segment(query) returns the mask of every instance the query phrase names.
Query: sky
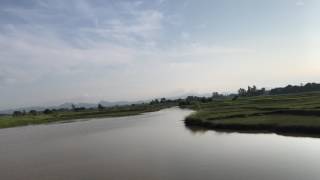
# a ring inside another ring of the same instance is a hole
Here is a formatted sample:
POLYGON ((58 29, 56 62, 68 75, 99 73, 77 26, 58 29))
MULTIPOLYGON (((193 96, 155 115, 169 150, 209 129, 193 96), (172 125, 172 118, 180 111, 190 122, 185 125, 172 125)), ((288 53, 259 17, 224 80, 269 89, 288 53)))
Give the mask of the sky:
POLYGON ((316 0, 176 0, 28 0, 0 0, 0 109, 40 105, 55 105, 67 102, 97 102, 101 100, 113 101, 126 100, 131 101, 161 97, 179 96, 187 93, 236 92, 238 88, 253 85, 270 88, 280 86, 310 82, 320 82, 320 1, 316 0))

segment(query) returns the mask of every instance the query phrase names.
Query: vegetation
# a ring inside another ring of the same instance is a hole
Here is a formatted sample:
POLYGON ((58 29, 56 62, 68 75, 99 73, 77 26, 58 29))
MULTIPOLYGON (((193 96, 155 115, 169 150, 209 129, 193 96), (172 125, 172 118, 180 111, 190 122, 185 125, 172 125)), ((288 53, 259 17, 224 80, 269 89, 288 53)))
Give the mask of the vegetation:
POLYGON ((255 85, 252 87, 248 86, 247 90, 243 88, 240 88, 238 91, 238 95, 241 96, 247 96, 245 97, 253 96, 268 95, 268 94, 272 95, 287 94, 292 93, 311 92, 316 91, 320 91, 320 84, 314 83, 308 83, 304 85, 302 83, 300 86, 294 85, 289 85, 285 87, 274 88, 274 89, 269 90, 269 91, 264 88, 258 89, 255 85))
POLYGON ((257 89, 258 88, 254 85, 253 87, 248 86, 248 89, 246 90, 242 88, 241 87, 238 91, 238 95, 241 96, 256 96, 263 95, 267 93, 265 88, 257 89))
POLYGON ((320 92, 302 92, 304 93, 299 93, 275 95, 243 96, 226 97, 221 100, 216 100, 209 102, 193 102, 189 105, 183 105, 182 107, 195 109, 197 112, 186 118, 185 123, 189 126, 199 126, 216 129, 225 130, 235 130, 239 131, 243 130, 250 131, 256 131, 256 130, 282 133, 286 132, 299 133, 315 133, 320 134, 320 92))
POLYGON ((27 125, 48 123, 52 122, 79 119, 87 118, 106 117, 116 117, 123 116, 136 115, 147 112, 157 111, 161 109, 170 107, 178 105, 178 101, 168 100, 163 99, 154 103, 147 103, 127 105, 123 106, 105 107, 100 104, 95 108, 87 109, 83 107, 77 107, 73 104, 71 109, 46 109, 42 112, 38 112, 34 110, 29 111, 28 113, 24 111, 16 111, 11 115, 0 116, 0 128, 5 128, 19 126, 27 125))
POLYGON ((270 94, 274 94, 272 95, 279 94, 283 94, 294 93, 305 92, 320 91, 320 84, 314 83, 306 83, 308 84, 297 86, 296 84, 295 86, 289 85, 285 87, 281 88, 275 88, 270 90, 270 94))

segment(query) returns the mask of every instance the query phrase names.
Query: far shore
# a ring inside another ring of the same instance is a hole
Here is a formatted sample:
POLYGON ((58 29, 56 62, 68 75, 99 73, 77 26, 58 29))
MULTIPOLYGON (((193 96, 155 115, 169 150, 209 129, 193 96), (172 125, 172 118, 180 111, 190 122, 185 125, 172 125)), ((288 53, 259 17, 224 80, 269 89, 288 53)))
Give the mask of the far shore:
POLYGON ((194 126, 221 131, 232 132, 240 131, 245 132, 267 132, 281 134, 297 134, 320 135, 320 92, 309 92, 307 93, 296 93, 281 95, 272 95, 249 97, 241 97, 236 100, 229 99, 225 99, 214 102, 203 103, 199 103, 195 105, 188 105, 184 107, 196 110, 196 112, 185 119, 185 126, 194 126))
POLYGON ((21 126, 52 123, 55 122, 71 122, 75 120, 82 119, 96 118, 111 117, 118 117, 138 115, 149 112, 159 111, 159 110, 172 107, 177 106, 177 102, 173 102, 160 102, 148 104, 139 104, 120 106, 109 107, 97 109, 90 109, 68 110, 58 110, 56 111, 50 110, 50 112, 35 112, 24 114, 19 113, 18 115, 12 115, 0 116, 0 128, 7 128, 21 126))

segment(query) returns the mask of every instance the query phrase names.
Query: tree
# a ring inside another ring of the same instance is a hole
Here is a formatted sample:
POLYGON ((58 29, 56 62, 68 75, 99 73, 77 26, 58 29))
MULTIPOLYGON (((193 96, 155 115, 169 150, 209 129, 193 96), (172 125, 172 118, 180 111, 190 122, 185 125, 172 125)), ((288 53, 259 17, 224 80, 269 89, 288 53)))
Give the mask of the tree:
POLYGON ((274 95, 279 94, 295 93, 304 92, 316 91, 320 91, 320 84, 314 83, 308 83, 304 85, 303 84, 299 86, 300 85, 289 85, 285 87, 275 88, 270 90, 270 94, 274 95))
POLYGON ((71 106, 73 111, 77 108, 76 107, 73 103, 71 106))
POLYGON ((242 88, 241 87, 238 91, 238 95, 241 96, 257 96, 262 95, 266 93, 266 89, 264 88, 258 89, 254 84, 251 88, 251 86, 248 86, 247 90, 246 90, 242 88))
POLYGON ((218 97, 219 95, 219 93, 217 92, 213 92, 212 95, 212 97, 218 97))
POLYGON ((98 110, 102 110, 106 108, 102 105, 100 104, 99 104, 98 105, 98 110))
POLYGON ((261 88, 259 92, 259 95, 263 95, 266 94, 266 89, 265 88, 261 88))
POLYGON ((46 109, 42 112, 45 114, 51 114, 53 111, 49 109, 46 109))
POLYGON ((240 96, 236 95, 232 98, 232 101, 234 101, 238 99, 239 97, 240 96))
POLYGON ((246 96, 247 94, 246 90, 242 88, 241 87, 238 91, 238 95, 241 96, 246 96))
POLYGON ((29 113, 31 115, 37 115, 37 111, 35 110, 30 110, 29 113))
POLYGON ((13 116, 22 116, 23 115, 21 111, 14 111, 13 114, 13 116))
POLYGON ((155 104, 159 104, 160 103, 158 99, 155 99, 151 101, 150 104, 151 105, 155 104))
POLYGON ((83 111, 87 109, 84 107, 78 107, 73 110, 75 111, 83 111))

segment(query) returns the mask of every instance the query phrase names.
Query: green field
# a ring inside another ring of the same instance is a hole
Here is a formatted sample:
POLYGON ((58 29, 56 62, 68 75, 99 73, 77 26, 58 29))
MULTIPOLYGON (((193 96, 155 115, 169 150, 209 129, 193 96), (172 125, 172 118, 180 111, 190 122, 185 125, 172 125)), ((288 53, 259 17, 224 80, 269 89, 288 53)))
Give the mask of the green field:
POLYGON ((235 100, 228 98, 213 101, 205 103, 195 102, 191 105, 184 107, 195 109, 195 113, 186 118, 186 125, 200 126, 215 129, 256 131, 256 130, 276 132, 318 133, 320 134, 320 92, 311 92, 307 93, 302 93, 281 95, 246 97, 241 97, 235 100))
POLYGON ((142 113, 149 112, 157 111, 159 110, 178 105, 175 103, 161 103, 153 105, 147 104, 142 104, 131 106, 132 105, 106 108, 102 110, 95 109, 91 109, 80 111, 70 111, 72 110, 59 112, 54 112, 50 114, 39 113, 36 115, 29 115, 31 114, 26 115, 16 116, 10 115, 4 116, 0 116, 0 128, 5 128, 19 126, 48 123, 60 121, 67 121, 77 119, 91 118, 106 117, 118 117, 123 116, 138 115, 142 113))

